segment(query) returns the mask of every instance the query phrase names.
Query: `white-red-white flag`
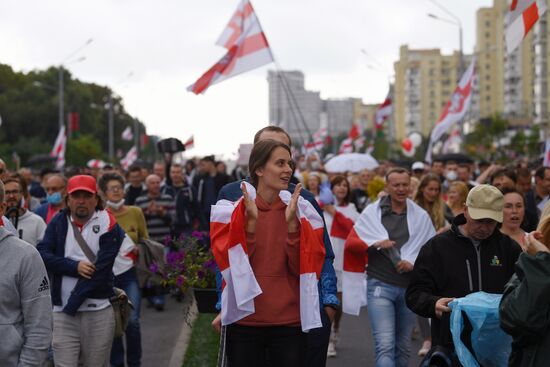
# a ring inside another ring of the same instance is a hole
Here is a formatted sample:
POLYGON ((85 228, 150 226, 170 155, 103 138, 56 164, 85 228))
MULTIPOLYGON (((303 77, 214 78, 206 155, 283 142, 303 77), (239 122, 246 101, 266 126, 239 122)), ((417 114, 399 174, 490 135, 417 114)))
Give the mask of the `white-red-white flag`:
POLYGON ((188 87, 188 91, 198 94, 203 93, 206 89, 212 85, 239 74, 256 68, 274 61, 274 59, 267 40, 252 6, 248 0, 242 0, 216 44, 225 47, 228 51, 220 61, 219 61, 205 73, 192 85, 188 87))
POLYGON ((129 126, 125 128, 121 135, 122 139, 126 141, 130 141, 133 139, 133 135, 132 130, 129 126))
POLYGON ((56 138, 54 145, 50 154, 51 157, 56 157, 56 169, 62 169, 65 164, 65 158, 66 144, 67 138, 64 124, 60 129, 56 138))
POLYGON ((120 161, 121 167, 125 170, 127 170, 137 159, 138 155, 138 151, 136 146, 133 146, 127 153, 125 157, 120 161))
POLYGON ((441 114, 434 128, 431 133, 429 144, 425 159, 426 161, 431 163, 432 152, 433 144, 439 140, 443 134, 449 130, 452 125, 458 122, 463 118, 469 107, 472 94, 472 86, 475 73, 475 57, 473 57, 471 63, 460 80, 459 83, 450 99, 441 114))
POLYGON ((364 136, 360 136, 360 137, 356 139, 353 143, 354 147, 356 152, 363 148, 364 144, 365 146, 366 139, 364 136))
POLYGON ((185 150, 189 150, 193 148, 194 146, 194 135, 192 135, 184 144, 185 150))
POLYGON ((375 115, 375 126, 376 130, 378 130, 382 129, 382 126, 383 122, 387 120, 392 113, 393 111, 391 97, 389 93, 388 95, 384 101, 378 108, 375 115))
POLYGON ((350 153, 354 152, 353 151, 353 140, 350 138, 345 138, 341 143, 339 150, 339 154, 350 153))
POLYGON ((545 143, 545 150, 543 162, 543 166, 546 167, 550 167, 550 138, 548 138, 545 143))
POLYGON ((322 127, 324 128, 321 128, 313 134, 313 142, 317 150, 321 150, 323 148, 325 140, 328 134, 328 131, 326 127, 322 127))
POLYGON ((103 168, 106 164, 104 161, 97 159, 92 159, 87 162, 87 167, 91 169, 99 169, 103 168))
POLYGON ((508 54, 512 53, 521 43, 523 39, 538 20, 543 15, 547 9, 546 0, 513 0, 506 16, 506 26, 505 35, 507 51, 508 54))

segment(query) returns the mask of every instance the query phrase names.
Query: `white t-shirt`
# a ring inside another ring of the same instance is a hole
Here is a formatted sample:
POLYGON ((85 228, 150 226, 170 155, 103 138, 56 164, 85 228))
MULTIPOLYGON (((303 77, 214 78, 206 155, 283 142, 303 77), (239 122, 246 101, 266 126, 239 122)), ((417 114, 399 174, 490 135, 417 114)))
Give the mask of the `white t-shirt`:
MULTIPOLYGON (((90 220, 82 227, 81 232, 82 236, 96 257, 99 250, 99 238, 108 231, 112 223, 109 214, 104 210, 100 211, 96 211, 90 220)), ((69 222, 65 245, 65 257, 77 261, 85 261, 90 262, 75 239, 72 225, 69 222)), ((62 306, 54 306, 53 312, 61 312, 66 305, 71 294, 77 283, 79 278, 68 276, 62 276, 61 296, 62 302, 62 306)), ((87 298, 78 309, 79 312, 84 311, 98 311, 109 307, 110 303, 109 298, 101 299, 87 298)), ((72 217, 67 219, 72 222, 72 217)))

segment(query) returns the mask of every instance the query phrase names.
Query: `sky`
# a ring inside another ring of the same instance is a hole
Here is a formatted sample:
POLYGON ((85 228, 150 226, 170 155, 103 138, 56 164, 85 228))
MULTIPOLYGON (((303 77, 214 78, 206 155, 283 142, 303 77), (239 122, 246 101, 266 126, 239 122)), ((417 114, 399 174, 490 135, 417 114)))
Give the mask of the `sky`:
MULTIPOLYGON (((17 71, 41 70, 63 62, 73 76, 83 81, 107 85, 123 98, 126 110, 146 124, 148 134, 179 138, 183 141, 194 134, 195 148, 187 152, 188 156, 213 154, 226 159, 234 158, 240 143, 250 143, 255 132, 268 124, 268 97, 267 70, 275 70, 275 64, 270 64, 215 85, 198 97, 185 89, 224 55, 225 49, 214 44, 241 0, 97 0, 91 1, 57 0, 1 0, 0 5, 0 63, 10 64, 17 71), (68 56, 90 39, 94 40, 67 61, 68 56), (73 62, 84 56, 85 61, 73 62)), ((379 103, 384 99, 393 70, 393 63, 399 59, 399 46, 408 44, 410 48, 440 48, 446 54, 458 48, 458 26, 428 18, 428 13, 450 18, 430 0, 251 0, 278 64, 284 70, 301 70, 305 75, 307 89, 320 91, 322 98, 358 97, 366 103, 379 103)), ((464 53, 472 53, 475 42, 475 17, 478 8, 493 5, 491 0, 437 0, 462 21, 464 36, 464 53)))

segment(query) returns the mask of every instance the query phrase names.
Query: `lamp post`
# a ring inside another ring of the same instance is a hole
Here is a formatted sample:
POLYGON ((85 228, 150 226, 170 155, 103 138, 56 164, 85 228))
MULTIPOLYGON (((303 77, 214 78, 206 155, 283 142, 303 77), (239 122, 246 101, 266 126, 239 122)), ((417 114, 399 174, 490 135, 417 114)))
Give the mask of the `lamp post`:
POLYGON ((450 17, 453 19, 442 18, 429 12, 427 15, 433 19, 437 20, 457 26, 459 31, 459 69, 458 78, 460 78, 465 69, 464 65, 463 48, 463 35, 462 24, 459 17, 458 17, 446 8, 434 0, 429 0, 450 17))
POLYGON ((85 57, 81 57, 77 59, 71 61, 81 50, 89 45, 92 41, 94 40, 90 38, 81 46, 75 50, 64 59, 60 64, 58 71, 58 81, 59 85, 58 89, 59 99, 59 115, 58 120, 60 130, 64 123, 64 64, 81 62, 85 60, 85 57))
MULTIPOLYGON (((108 146, 109 160, 114 163, 114 111, 113 96, 113 92, 111 91, 108 97, 108 146)), ((121 79, 117 84, 120 84, 133 76, 134 74, 133 72, 129 72, 126 76, 121 79)))

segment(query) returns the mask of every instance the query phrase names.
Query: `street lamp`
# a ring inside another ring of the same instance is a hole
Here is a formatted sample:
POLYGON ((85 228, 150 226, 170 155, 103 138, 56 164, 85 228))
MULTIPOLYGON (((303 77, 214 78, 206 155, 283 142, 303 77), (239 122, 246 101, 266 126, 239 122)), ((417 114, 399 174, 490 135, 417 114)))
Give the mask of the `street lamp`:
POLYGON ((59 97, 59 130, 64 126, 64 64, 71 64, 81 62, 87 58, 83 57, 71 60, 73 58, 84 48, 90 44, 94 40, 90 38, 85 43, 70 54, 61 62, 58 71, 59 72, 58 79, 59 85, 58 89, 59 97))
MULTIPOLYGON (((114 114, 113 95, 112 90, 108 97, 108 148, 109 158, 111 162, 114 162, 114 114)), ((130 78, 135 74, 132 72, 130 72, 120 80, 117 84, 121 84, 130 78)), ((134 121, 134 126, 136 126, 136 121, 134 121)), ((137 130, 133 133, 137 135, 137 130)), ((137 143, 136 146, 137 148, 137 143)))
POLYGON ((431 2, 453 19, 442 18, 438 16, 431 13, 427 14, 430 18, 454 25, 458 27, 459 31, 459 72, 458 78, 460 78, 465 69, 464 67, 463 46, 463 37, 462 24, 460 20, 456 15, 451 12, 446 8, 434 0, 430 0, 431 2))

